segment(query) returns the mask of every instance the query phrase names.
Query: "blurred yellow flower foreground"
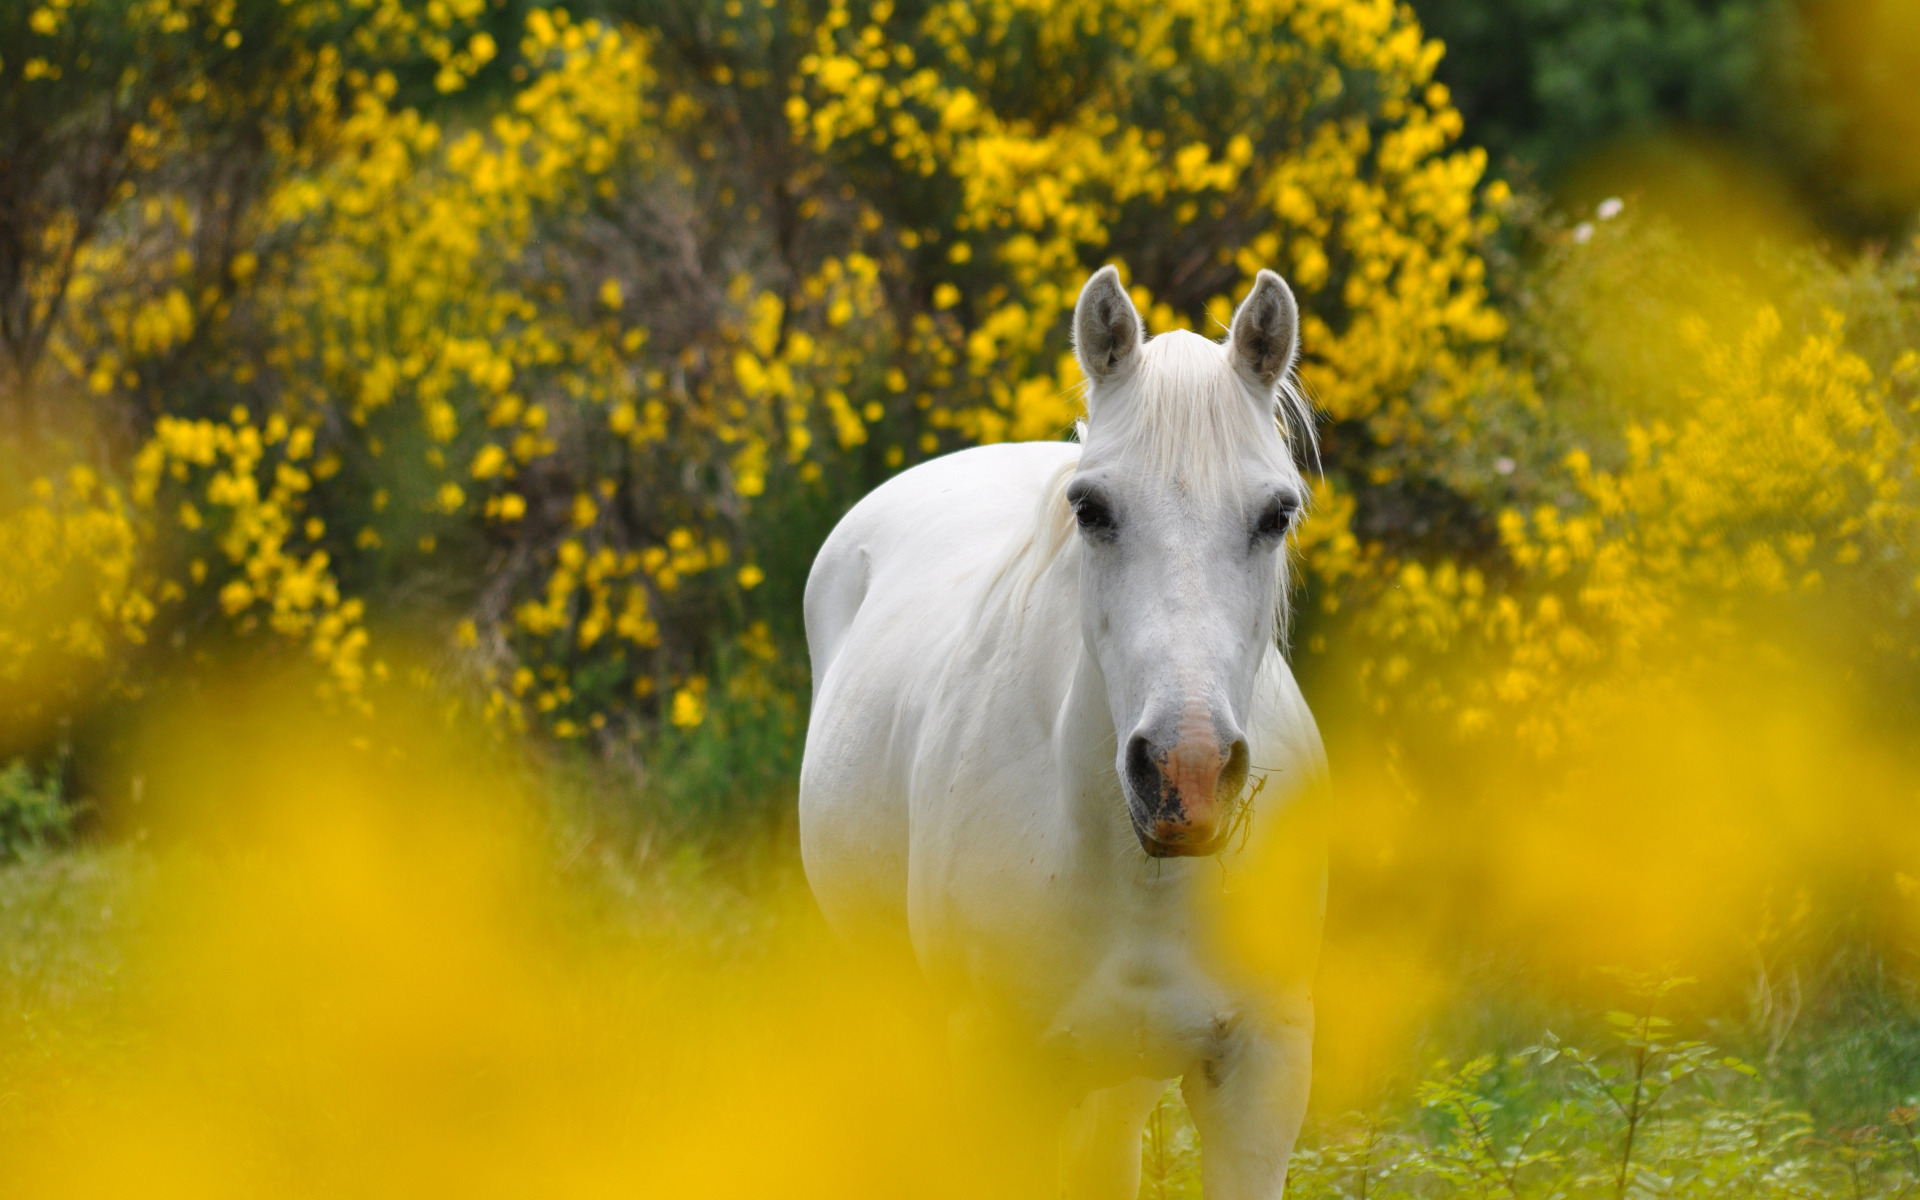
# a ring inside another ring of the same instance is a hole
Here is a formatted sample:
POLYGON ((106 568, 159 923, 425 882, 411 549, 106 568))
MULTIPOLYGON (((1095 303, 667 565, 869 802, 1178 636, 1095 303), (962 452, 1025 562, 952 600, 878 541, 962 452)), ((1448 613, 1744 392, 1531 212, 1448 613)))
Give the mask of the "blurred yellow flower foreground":
POLYGON ((169 749, 169 781, 153 799, 158 869, 129 943, 124 992, 88 1000, 68 1020, 105 1026, 82 1053, 9 1047, 7 1058, 37 1064, 0 1099, 0 1150, 13 1196, 551 1195, 865 1196, 993 1194, 977 1158, 958 1157, 952 1122, 941 1119, 940 1072, 901 992, 817 938, 802 895, 764 918, 792 933, 743 956, 737 939, 704 940, 679 925, 697 895, 648 897, 649 928, 610 921, 585 870, 566 875, 524 804, 426 723, 383 720, 385 743, 314 716, 310 702, 291 690, 265 699, 249 691, 152 738, 169 749))

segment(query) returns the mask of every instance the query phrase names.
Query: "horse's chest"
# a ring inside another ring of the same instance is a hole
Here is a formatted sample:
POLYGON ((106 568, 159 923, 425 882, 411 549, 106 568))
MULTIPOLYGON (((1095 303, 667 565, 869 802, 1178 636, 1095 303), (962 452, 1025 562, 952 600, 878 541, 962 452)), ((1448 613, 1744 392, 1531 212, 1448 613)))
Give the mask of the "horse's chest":
POLYGON ((953 946, 966 963, 963 1002, 997 1009, 992 1022, 1038 1048, 1060 1079, 1074 1079, 1096 1088, 1137 1076, 1171 1077, 1210 1059, 1237 1022, 1240 1003, 1195 954, 1189 930, 1156 922, 1123 920, 1116 908, 1079 904, 1062 895, 1043 919, 1001 924, 993 931, 976 929, 964 948, 953 946))
POLYGON ((1095 1080, 1118 1080, 1134 1076, 1169 1077, 1210 1059, 1238 1021, 1238 1005, 1180 945, 1147 941, 1137 945, 1117 945, 1061 998, 1036 1036, 1045 1054, 1061 1059, 1061 1067, 1095 1080))

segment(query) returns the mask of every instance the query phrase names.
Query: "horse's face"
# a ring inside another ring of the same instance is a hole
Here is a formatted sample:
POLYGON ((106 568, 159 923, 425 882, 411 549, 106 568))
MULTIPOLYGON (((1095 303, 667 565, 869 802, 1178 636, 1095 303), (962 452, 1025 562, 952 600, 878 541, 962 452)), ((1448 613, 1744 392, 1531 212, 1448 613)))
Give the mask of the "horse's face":
POLYGON ((1075 348, 1090 382, 1090 415, 1080 467, 1066 490, 1081 536, 1082 632, 1105 677, 1117 743, 1116 765, 1134 831, 1148 855, 1210 855, 1226 840, 1233 803, 1246 784, 1249 760, 1245 728, 1259 667, 1273 644, 1285 586, 1285 538, 1306 499, 1302 478, 1275 423, 1276 392, 1295 355, 1297 317, 1293 297, 1278 276, 1262 271, 1222 345, 1189 333, 1171 333, 1146 344, 1138 315, 1111 266, 1089 280, 1075 310, 1075 348))

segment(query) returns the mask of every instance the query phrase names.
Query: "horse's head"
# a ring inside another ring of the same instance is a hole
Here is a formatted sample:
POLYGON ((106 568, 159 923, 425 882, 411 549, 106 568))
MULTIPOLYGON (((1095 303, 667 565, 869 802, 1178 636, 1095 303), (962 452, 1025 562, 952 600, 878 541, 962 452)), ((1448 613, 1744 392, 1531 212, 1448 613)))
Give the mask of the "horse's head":
POLYGON ((1075 351, 1089 383, 1089 415, 1079 467, 1066 492, 1082 537, 1082 630, 1105 678, 1117 742, 1117 766, 1134 831, 1150 856, 1212 854, 1225 839, 1231 807, 1247 782, 1249 755, 1245 729, 1259 666, 1274 642, 1286 594, 1284 540, 1307 499, 1304 481, 1276 418, 1283 413, 1296 437, 1311 438, 1310 417, 1288 379, 1297 346, 1297 310, 1291 291, 1277 275, 1263 270, 1235 316, 1224 345, 1181 330, 1147 341, 1143 325, 1115 270, 1107 266, 1090 278, 1078 299, 1074 321, 1075 351))

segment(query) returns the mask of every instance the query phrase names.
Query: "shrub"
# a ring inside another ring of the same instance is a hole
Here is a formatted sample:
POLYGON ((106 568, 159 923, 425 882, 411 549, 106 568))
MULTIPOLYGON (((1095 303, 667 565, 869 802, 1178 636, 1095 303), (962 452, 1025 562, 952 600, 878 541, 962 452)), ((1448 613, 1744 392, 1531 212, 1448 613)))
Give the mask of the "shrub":
MULTIPOLYGON (((1283 0, 1230 10, 1084 0, 990 6, 709 5, 699 17, 635 3, 608 21, 530 10, 503 88, 429 113, 405 81, 426 59, 454 90, 499 50, 472 11, 394 2, 348 59, 296 56, 280 78, 313 93, 312 116, 268 128, 249 189, 210 196, 154 168, 82 223, 35 389, 90 388, 119 429, 66 431, 127 475, 162 640, 212 648, 223 639, 298 646, 322 667, 330 691, 357 704, 388 670, 374 632, 438 645, 471 667, 500 726, 601 742, 699 711, 722 651, 756 628, 792 640, 792 579, 760 592, 768 571, 802 568, 778 531, 797 518, 816 537, 836 509, 907 462, 973 442, 1065 435, 1078 409, 1064 317, 1089 270, 1121 256, 1156 330, 1220 320, 1260 266, 1287 270, 1304 302, 1308 382, 1351 435, 1330 449, 1340 470, 1361 477, 1410 460, 1492 360, 1502 322, 1488 305, 1478 249, 1502 190, 1480 191, 1481 154, 1452 147, 1460 122, 1431 75, 1439 53, 1402 9, 1373 0, 1283 0)), ((190 166, 212 151, 185 119, 151 154, 190 166)))
POLYGON ((64 842, 71 833, 75 813, 63 797, 58 778, 51 776, 41 778, 25 761, 16 759, 0 769, 0 863, 28 856, 64 842))

